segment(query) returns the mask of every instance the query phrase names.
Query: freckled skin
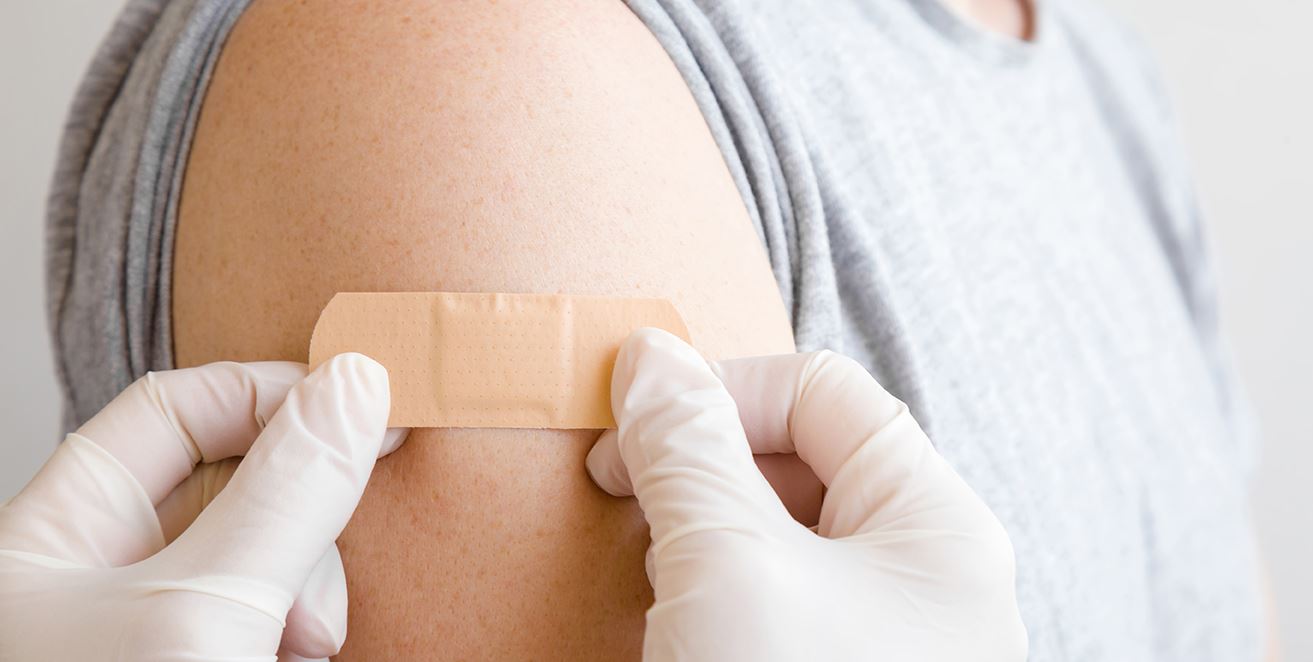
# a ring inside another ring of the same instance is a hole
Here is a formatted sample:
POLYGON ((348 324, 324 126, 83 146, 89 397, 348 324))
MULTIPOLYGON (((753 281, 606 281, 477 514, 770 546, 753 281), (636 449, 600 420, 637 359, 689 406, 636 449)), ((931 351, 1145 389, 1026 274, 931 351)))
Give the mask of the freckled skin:
MULTIPOLYGON (((174 268, 175 349, 179 367, 217 360, 305 359, 317 313, 336 291, 499 291, 660 296, 676 302, 700 351, 712 358, 792 351, 787 317, 743 204, 696 106, 669 59, 638 20, 616 0, 504 3, 401 0, 391 3, 256 1, 241 18, 223 52, 203 107, 185 178, 174 268)), ((644 611, 652 600, 643 565, 648 533, 634 502, 604 495, 587 478, 582 463, 596 431, 416 430, 402 450, 380 462, 355 516, 340 539, 351 599, 345 660, 515 659, 638 659, 644 611)))

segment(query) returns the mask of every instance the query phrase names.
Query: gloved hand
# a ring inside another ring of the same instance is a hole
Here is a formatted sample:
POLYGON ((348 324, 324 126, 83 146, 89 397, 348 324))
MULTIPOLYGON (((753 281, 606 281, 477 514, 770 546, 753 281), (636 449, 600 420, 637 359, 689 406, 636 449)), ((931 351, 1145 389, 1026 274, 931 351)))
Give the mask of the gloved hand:
POLYGON ((377 458, 401 443, 405 430, 385 430, 390 404, 387 373, 382 366, 358 353, 332 358, 306 377, 306 366, 294 363, 217 363, 197 368, 149 374, 131 386, 65 441, 28 485, 0 510, 0 660, 272 660, 281 647, 284 659, 323 658, 339 650, 346 632, 346 580, 334 542, 353 512, 377 458))
POLYGON ((635 494, 651 528, 648 570, 656 600, 648 612, 644 649, 645 660, 751 660, 1008 661, 1025 659, 1028 644, 1015 599, 1013 548, 1000 522, 936 451, 904 405, 888 393, 856 362, 830 352, 734 360, 708 365, 693 349, 666 332, 643 328, 623 345, 613 374, 612 403, 619 430, 605 433, 590 453, 586 465, 597 484, 613 495, 635 494), (816 532, 793 520, 755 464, 752 453, 797 453, 827 487, 816 532))

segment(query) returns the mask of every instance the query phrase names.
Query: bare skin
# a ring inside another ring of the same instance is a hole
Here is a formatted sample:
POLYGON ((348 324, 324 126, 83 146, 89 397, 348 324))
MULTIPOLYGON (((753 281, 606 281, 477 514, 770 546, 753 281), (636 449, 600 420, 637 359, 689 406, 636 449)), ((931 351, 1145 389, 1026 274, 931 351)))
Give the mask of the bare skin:
POLYGON ((1031 0, 941 0, 949 7, 964 17, 986 29, 1002 35, 1022 40, 1031 40, 1034 35, 1034 12, 1031 0))
MULTIPOLYGON (((176 250, 173 311, 177 362, 180 367, 218 360, 304 359, 317 312, 336 291, 437 291, 560 292, 667 297, 683 312, 697 347, 710 358, 792 351, 788 319, 747 212, 684 81, 646 28, 615 0, 515 3, 404 1, 383 4, 258 0, 246 11, 226 45, 205 102, 185 178, 176 250)), ((643 567, 648 533, 634 501, 610 498, 591 484, 582 466, 596 431, 416 430, 403 449, 380 463, 356 515, 339 541, 348 575, 351 629, 341 659, 633 659, 638 657, 650 591, 643 567)))

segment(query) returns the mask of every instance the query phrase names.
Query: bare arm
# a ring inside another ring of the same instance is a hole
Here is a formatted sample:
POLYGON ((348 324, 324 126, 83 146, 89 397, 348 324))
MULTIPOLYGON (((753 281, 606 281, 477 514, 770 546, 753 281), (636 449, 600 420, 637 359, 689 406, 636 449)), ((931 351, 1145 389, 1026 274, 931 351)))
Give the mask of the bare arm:
MULTIPOLYGON (((514 3, 408 1, 379 5, 256 0, 230 38, 208 93, 186 175, 176 250, 173 314, 179 366, 218 360, 304 359, 316 314, 335 291, 446 290, 644 295, 671 298, 685 316, 696 345, 709 358, 792 350, 786 315, 738 193, 684 82, 646 28, 617 0, 514 3)), ((554 431, 420 430, 401 451, 380 464, 359 511, 340 541, 351 590, 351 630, 343 659, 526 658, 612 659, 637 657, 649 591, 642 566, 647 532, 633 502, 608 498, 587 481, 581 461, 596 433, 554 431)))

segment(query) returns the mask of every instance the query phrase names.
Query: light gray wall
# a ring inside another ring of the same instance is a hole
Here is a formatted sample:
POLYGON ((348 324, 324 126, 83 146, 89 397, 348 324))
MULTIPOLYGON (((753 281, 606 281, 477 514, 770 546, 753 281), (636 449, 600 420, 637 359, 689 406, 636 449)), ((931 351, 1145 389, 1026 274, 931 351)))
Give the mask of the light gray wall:
MULTIPOLYGON (((1257 0, 1245 4, 1216 0, 1102 0, 1141 30, 1157 51, 1176 100, 1218 256, 1225 318, 1239 366, 1265 429, 1265 457, 1254 491, 1260 534, 1271 571, 1287 660, 1313 660, 1313 515, 1313 479, 1308 478, 1313 459, 1313 204, 1313 49, 1306 33, 1313 20, 1313 4, 1302 0, 1257 0)), ((55 441, 58 407, 44 322, 40 222, 60 123, 82 68, 112 19, 116 3, 87 0, 46 0, 8 3, 0 11, 0 235, 0 411, 0 499, 15 493, 38 467, 55 441)))

